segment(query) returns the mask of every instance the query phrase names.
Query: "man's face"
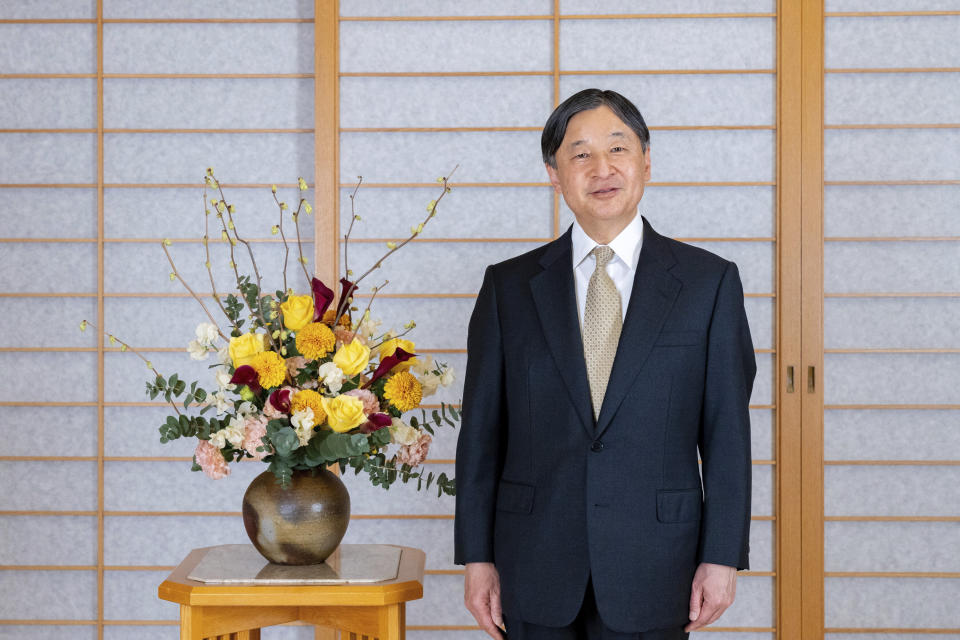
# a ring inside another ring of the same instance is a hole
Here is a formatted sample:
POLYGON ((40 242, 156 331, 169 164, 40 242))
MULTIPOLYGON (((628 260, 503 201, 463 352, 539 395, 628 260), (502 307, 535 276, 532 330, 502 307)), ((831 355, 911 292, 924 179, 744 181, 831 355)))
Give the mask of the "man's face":
POLYGON ((643 152, 639 137, 605 105, 576 114, 568 122, 564 138, 556 153, 557 168, 546 166, 552 184, 557 192, 562 194, 565 201, 583 227, 587 229, 610 225, 625 227, 633 217, 644 192, 645 183, 651 178, 650 151, 643 152))

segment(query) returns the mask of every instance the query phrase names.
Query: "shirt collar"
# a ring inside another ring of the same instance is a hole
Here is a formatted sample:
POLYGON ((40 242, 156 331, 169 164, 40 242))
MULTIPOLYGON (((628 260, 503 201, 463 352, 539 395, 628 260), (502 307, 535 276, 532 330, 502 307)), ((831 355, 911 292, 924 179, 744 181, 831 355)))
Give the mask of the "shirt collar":
MULTIPOLYGON (((642 243, 643 228, 642 217, 638 211, 631 222, 607 245, 613 250, 616 256, 623 260, 629 269, 633 270, 637 264, 642 243)), ((575 268, 585 260, 599 243, 590 238, 576 220, 574 220, 571 234, 573 263, 575 268)))

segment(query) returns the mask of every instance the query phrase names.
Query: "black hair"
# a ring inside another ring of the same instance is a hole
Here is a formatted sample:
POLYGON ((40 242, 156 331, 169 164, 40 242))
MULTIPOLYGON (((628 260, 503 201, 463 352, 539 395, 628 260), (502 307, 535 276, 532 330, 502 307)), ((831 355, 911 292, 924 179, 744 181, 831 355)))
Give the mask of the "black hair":
POLYGON ((569 120, 576 114, 602 106, 606 106, 636 134, 640 140, 642 152, 646 152, 650 139, 649 130, 640 112, 632 102, 615 91, 590 88, 581 91, 569 97, 555 109, 546 122, 541 137, 541 149, 544 163, 556 168, 556 153, 564 138, 569 120))

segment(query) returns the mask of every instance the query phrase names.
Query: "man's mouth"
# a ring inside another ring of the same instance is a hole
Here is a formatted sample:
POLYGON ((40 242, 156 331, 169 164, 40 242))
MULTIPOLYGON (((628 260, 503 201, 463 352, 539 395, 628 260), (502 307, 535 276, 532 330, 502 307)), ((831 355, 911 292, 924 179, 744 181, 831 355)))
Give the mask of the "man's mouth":
POLYGON ((620 190, 616 187, 611 187, 609 188, 599 189, 591 192, 591 195, 594 196, 602 197, 611 195, 620 190))

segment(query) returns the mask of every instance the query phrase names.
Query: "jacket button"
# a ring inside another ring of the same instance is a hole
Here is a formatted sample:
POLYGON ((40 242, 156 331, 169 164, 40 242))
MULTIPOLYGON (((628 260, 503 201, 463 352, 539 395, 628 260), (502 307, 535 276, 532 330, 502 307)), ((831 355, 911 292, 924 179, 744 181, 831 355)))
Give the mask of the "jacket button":
POLYGON ((599 440, 595 440, 591 445, 591 451, 595 452, 599 452, 603 450, 604 446, 604 444, 599 440))

